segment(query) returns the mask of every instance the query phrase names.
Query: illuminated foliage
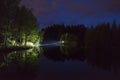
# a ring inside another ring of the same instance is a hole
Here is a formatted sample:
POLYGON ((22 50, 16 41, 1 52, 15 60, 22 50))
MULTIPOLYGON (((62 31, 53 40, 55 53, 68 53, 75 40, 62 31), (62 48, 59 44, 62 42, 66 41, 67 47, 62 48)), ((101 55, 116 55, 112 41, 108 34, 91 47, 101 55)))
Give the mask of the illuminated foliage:
POLYGON ((77 45, 77 37, 74 35, 67 33, 66 33, 62 35, 60 39, 60 41, 64 41, 65 42, 61 44, 64 44, 60 46, 61 51, 65 54, 67 55, 70 54, 76 49, 77 45))
POLYGON ((1 0, 0 3, 0 39, 1 37, 0 46, 4 47, 3 46, 7 47, 10 46, 23 46, 22 44, 23 42, 26 47, 26 44, 28 41, 34 43, 35 43, 38 38, 39 40, 38 35, 38 27, 36 19, 31 10, 23 6, 21 6, 19 5, 20 1, 21 0, 1 0))
POLYGON ((67 33, 66 33, 62 35, 60 39, 60 41, 64 41, 64 46, 74 47, 77 46, 77 37, 74 35, 67 33))
POLYGON ((38 38, 38 28, 36 19, 31 10, 28 9, 23 6, 19 9, 19 10, 17 14, 16 15, 16 22, 15 22, 17 26, 18 31, 19 33, 18 32, 19 36, 19 39, 20 43, 24 43, 25 46, 27 42, 28 41, 34 43, 35 43, 35 42, 38 38))
POLYGON ((10 38, 12 30, 12 25, 13 27, 14 21, 16 19, 14 19, 16 12, 18 8, 18 6, 20 2, 20 0, 0 0, 0 29, 1 31, 0 32, 3 34, 0 34, 1 37, 2 35, 2 40, 3 38, 1 45, 2 46, 7 47, 5 46, 9 46, 8 38, 9 39, 10 38))

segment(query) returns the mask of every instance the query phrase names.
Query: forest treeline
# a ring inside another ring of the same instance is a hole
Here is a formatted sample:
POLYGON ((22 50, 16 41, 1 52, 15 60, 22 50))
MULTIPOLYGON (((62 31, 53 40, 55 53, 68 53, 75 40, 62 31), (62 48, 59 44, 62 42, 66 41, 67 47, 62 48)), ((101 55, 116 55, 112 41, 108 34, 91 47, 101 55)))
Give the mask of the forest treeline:
POLYGON ((38 34, 38 28, 37 21, 31 10, 27 8, 24 6, 20 5, 20 1, 22 0, 0 0, 0 47, 16 46, 20 46, 27 45, 27 42, 33 42, 33 43, 37 40, 38 36, 37 38, 38 34))
POLYGON ((72 45, 76 44, 74 43, 73 42, 70 46, 64 47, 67 45, 69 45, 69 43, 64 46, 58 47, 56 48, 44 48, 44 55, 49 59, 56 61, 66 61, 66 59, 69 60, 74 60, 87 61, 88 64, 93 65, 100 68, 110 71, 117 71, 117 69, 120 65, 119 60, 120 62, 120 25, 117 25, 115 20, 111 23, 105 23, 99 24, 95 26, 87 27, 84 25, 66 25, 60 24, 52 25, 41 30, 44 34, 43 37, 43 41, 45 42, 51 40, 52 41, 60 40, 64 40, 70 42, 74 41, 76 42, 77 45, 71 47, 71 45, 74 44, 72 45))
POLYGON ((120 46, 120 24, 119 26, 117 25, 115 20, 114 19, 113 23, 105 23, 99 24, 95 26, 87 27, 86 26, 82 24, 83 25, 73 25, 55 24, 41 30, 41 32, 44 32, 43 40, 44 42, 49 41, 64 40, 65 42, 65 43, 69 42, 68 46, 69 44, 74 45, 78 46, 76 47, 89 48, 95 48, 93 49, 102 48, 119 48, 120 46))

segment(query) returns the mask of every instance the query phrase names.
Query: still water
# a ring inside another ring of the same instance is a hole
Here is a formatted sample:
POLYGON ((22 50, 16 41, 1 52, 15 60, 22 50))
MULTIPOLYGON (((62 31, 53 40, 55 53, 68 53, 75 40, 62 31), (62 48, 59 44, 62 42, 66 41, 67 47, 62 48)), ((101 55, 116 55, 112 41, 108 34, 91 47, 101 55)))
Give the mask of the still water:
POLYGON ((45 47, 33 48, 28 50, 18 51, 14 51, 10 52, 6 51, 1 51, 0 54, 0 80, 120 80, 120 62, 119 55, 110 53, 111 54, 101 52, 99 51, 101 53, 94 53, 92 52, 88 53, 85 49, 81 49, 64 47, 59 47, 55 46, 57 47, 45 47))

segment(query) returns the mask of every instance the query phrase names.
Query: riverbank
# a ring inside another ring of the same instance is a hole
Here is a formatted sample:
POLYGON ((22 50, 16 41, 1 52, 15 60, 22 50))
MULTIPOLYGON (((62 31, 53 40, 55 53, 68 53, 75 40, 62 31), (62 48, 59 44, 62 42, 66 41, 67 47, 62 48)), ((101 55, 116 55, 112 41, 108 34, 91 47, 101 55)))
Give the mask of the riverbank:
POLYGON ((26 50, 31 48, 33 47, 23 46, 14 46, 12 47, 2 47, 0 48, 0 52, 6 52, 13 51, 18 50, 16 51, 21 50, 26 50))

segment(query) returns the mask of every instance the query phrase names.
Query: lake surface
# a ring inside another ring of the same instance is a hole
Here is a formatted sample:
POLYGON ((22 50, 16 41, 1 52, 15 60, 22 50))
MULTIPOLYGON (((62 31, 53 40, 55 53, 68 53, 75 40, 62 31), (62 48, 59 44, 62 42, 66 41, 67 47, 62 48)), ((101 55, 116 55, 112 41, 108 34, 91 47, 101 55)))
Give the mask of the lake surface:
POLYGON ((17 51, 8 52, 2 51, 0 53, 0 80, 120 80, 120 56, 117 54, 109 53, 105 51, 105 52, 106 53, 102 52, 102 48, 97 54, 95 51, 95 53, 91 51, 90 53, 85 49, 81 49, 64 47, 60 47, 56 46, 52 47, 48 46, 49 47, 42 47, 30 49, 29 50, 17 51))

